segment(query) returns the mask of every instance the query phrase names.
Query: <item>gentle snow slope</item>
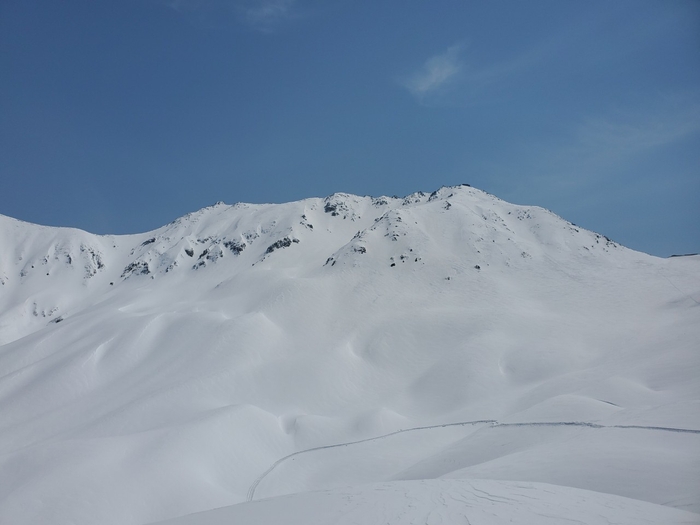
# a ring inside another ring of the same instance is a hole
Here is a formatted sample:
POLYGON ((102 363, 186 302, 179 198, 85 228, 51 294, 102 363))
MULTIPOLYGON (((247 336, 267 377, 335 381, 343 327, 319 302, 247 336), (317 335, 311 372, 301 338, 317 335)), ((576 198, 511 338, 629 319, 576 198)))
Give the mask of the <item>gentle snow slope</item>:
POLYGON ((400 199, 359 197, 345 194, 279 205, 214 205, 151 232, 129 236, 96 236, 77 230, 42 227, 0 217, 0 523, 147 523, 264 497, 398 480, 429 480, 423 499, 447 487, 460 493, 483 482, 504 493, 519 485, 538 501, 530 510, 574 500, 612 506, 610 517, 632 520, 647 508, 612 495, 700 513, 700 257, 660 259, 626 249, 600 235, 579 228, 540 208, 514 206, 466 185, 400 199))
POLYGON ((340 525, 377 524, 407 525, 428 524, 510 525, 517 524, 557 525, 570 522, 592 525, 698 524, 698 515, 640 501, 573 488, 534 483, 481 480, 422 480, 385 483, 285 496, 213 510, 163 522, 159 525, 260 525, 280 522, 309 525, 340 525))

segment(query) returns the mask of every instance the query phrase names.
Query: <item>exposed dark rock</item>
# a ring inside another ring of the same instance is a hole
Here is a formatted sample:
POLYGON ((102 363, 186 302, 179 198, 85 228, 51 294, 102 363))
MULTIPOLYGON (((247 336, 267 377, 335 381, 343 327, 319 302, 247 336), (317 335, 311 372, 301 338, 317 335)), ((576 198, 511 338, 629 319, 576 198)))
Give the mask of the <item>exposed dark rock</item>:
POLYGON ((123 279, 129 275, 145 275, 150 274, 150 271, 148 263, 144 261, 136 261, 129 264, 124 270, 121 276, 123 279))
POLYGON ((238 255, 245 249, 246 245, 247 244, 231 240, 230 241, 226 241, 222 244, 236 255, 238 255))
POLYGON ((82 253, 86 253, 89 259, 87 264, 85 266, 86 278, 90 278, 97 274, 97 272, 105 267, 105 264, 103 263, 101 254, 90 247, 85 245, 81 245, 80 250, 82 253))
POLYGON ((290 240, 289 236, 284 238, 277 241, 271 245, 266 249, 265 254, 269 254, 278 249, 283 248, 289 247, 293 243, 299 243, 299 240, 294 238, 290 240))
POLYGON ((340 216, 344 219, 349 218, 354 221, 357 217, 348 206, 343 199, 348 196, 344 194, 334 194, 324 199, 324 209, 325 213, 329 213, 333 216, 340 216))
POLYGON ((259 237, 259 234, 255 231, 248 231, 250 232, 245 232, 243 235, 250 244, 253 240, 259 237))
POLYGON ((421 191, 414 193, 403 198, 402 205, 405 206, 412 204, 416 204, 421 202, 421 198, 425 196, 425 193, 421 191))
POLYGON ((203 251, 198 258, 198 262, 194 265, 193 264, 193 269, 197 269, 201 267, 206 265, 208 261, 213 263, 224 256, 224 253, 221 248, 219 244, 214 244, 208 248, 203 251))

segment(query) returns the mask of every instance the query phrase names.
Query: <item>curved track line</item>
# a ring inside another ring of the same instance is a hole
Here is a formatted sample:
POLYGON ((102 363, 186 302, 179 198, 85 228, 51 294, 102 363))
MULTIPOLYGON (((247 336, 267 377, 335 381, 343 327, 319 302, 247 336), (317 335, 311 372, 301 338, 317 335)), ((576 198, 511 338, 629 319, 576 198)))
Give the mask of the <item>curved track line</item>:
POLYGON ((700 430, 668 427, 652 426, 626 425, 612 425, 606 428, 610 428, 633 429, 652 430, 663 431, 685 433, 700 434, 700 430))
POLYGON ((320 450, 335 448, 368 442, 386 438, 403 433, 416 431, 450 427, 483 424, 489 424, 490 428, 505 427, 534 426, 575 426, 599 429, 608 428, 631 429, 674 432, 683 433, 700 434, 700 430, 668 427, 632 425, 605 425, 587 422, 532 422, 510 423, 501 423, 496 420, 476 420, 472 421, 449 423, 436 425, 422 426, 403 429, 382 435, 364 439, 316 447, 298 451, 285 456, 277 460, 252 483, 248 491, 246 501, 253 501, 257 487, 264 478, 283 462, 295 456, 320 450))
POLYGON ((525 426, 576 426, 600 429, 606 428, 607 429, 635 429, 674 432, 683 433, 700 434, 700 430, 669 427, 634 425, 606 425, 587 422, 535 422, 513 423, 501 423, 497 422, 491 425, 493 428, 500 427, 525 426))
POLYGON ((475 421, 459 422, 428 426, 414 427, 407 429, 403 429, 386 434, 369 438, 353 441, 315 447, 295 452, 281 458, 276 461, 254 481, 248 491, 246 501, 252 501, 254 497, 255 491, 260 482, 280 464, 288 459, 298 455, 310 452, 327 449, 340 447, 378 440, 403 433, 415 431, 449 427, 482 424, 497 424, 496 420, 477 420, 475 421))

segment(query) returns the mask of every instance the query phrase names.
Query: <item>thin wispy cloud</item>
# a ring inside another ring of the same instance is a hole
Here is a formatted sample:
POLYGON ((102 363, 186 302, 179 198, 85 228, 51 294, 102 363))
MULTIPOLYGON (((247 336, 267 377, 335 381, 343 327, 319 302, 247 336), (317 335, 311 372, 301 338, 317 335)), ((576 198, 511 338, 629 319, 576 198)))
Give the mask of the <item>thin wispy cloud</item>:
POLYGON ((251 4, 241 6, 243 19, 247 25, 256 30, 267 33, 272 32, 278 28, 281 23, 298 16, 295 10, 295 0, 259 0, 251 4))
MULTIPOLYGON (((510 98, 520 90, 521 86, 535 86, 542 81, 542 76, 538 77, 532 73, 545 72, 552 83, 559 79, 560 69, 565 76, 568 62, 575 59, 581 68, 595 70, 603 64, 613 64, 624 60, 641 45, 638 41, 615 41, 614 47, 608 39, 592 43, 584 38, 594 29, 602 32, 602 22, 593 17, 584 27, 574 24, 563 26, 560 30, 544 35, 522 47, 512 49, 510 55, 498 55, 490 52, 483 46, 472 46, 463 42, 457 43, 441 53, 431 57, 410 74, 400 79, 399 84, 409 91, 421 104, 464 107, 496 100, 500 97, 510 98)), ((656 34, 658 27, 638 27, 633 33, 642 32, 656 34)))
POLYGON ((227 7, 227 2, 220 0, 156 0, 161 4, 166 6, 180 13, 209 11, 214 10, 219 10, 227 7))
POLYGON ((569 187, 576 187, 615 177, 642 166, 646 159, 665 148, 686 140, 692 140, 693 136, 700 134, 700 102, 696 98, 680 97, 670 97, 651 107, 621 110, 611 116, 592 116, 584 119, 574 126, 571 133, 560 144, 546 144, 531 149, 534 155, 530 158, 533 164, 541 166, 543 180, 569 187))
POLYGON ((264 33, 273 33, 285 23, 303 16, 300 10, 297 0, 159 0, 165 5, 179 13, 187 13, 194 14, 200 17, 229 17, 232 21, 236 21, 256 31, 264 33))
POLYGON ((700 130, 700 104, 696 103, 681 107, 669 108, 636 114, 622 114, 614 118, 590 118, 584 121, 577 131, 575 149, 592 160, 621 160, 632 155, 679 141, 700 130))
POLYGON ((419 99, 443 89, 456 79, 462 69, 461 56, 461 46, 454 45, 450 47, 443 53, 434 56, 428 59, 420 69, 401 82, 406 89, 419 99))
POLYGON ((444 52, 430 58, 415 72, 398 82, 420 102, 427 104, 446 104, 462 106, 478 103, 491 95, 490 91, 493 87, 506 84, 519 74, 536 66, 544 60, 549 52, 549 46, 534 47, 508 60, 479 65, 477 58, 471 55, 467 46, 459 44, 450 47, 444 52))
POLYGON ((517 159, 515 164, 492 163, 487 169, 503 173, 518 172, 531 175, 523 177, 523 184, 533 184, 545 193, 550 192, 576 195, 584 188, 614 183, 633 176, 638 184, 642 173, 650 173, 646 163, 658 157, 664 149, 686 141, 700 140, 700 97, 684 95, 670 96, 647 105, 621 109, 611 114, 585 117, 571 124, 569 133, 563 132, 559 137, 544 142, 520 144, 506 157, 517 159))
POLYGON ((280 24, 289 19, 295 17, 294 9, 295 5, 294 0, 265 0, 255 2, 254 4, 244 8, 244 17, 247 24, 254 29, 267 33, 274 31, 280 24))

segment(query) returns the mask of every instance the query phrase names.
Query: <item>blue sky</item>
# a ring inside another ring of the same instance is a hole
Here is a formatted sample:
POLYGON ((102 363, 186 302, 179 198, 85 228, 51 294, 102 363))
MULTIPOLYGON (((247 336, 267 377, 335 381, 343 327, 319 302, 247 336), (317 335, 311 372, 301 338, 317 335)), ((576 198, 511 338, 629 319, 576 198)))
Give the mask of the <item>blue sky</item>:
POLYGON ((149 230, 216 201, 282 202, 341 191, 369 195, 401 195, 466 182, 514 203, 544 206, 576 224, 604 234, 632 248, 661 256, 700 251, 700 2, 693 0, 636 1, 498 1, 202 0, 4 0, 0 8, 0 213, 45 225, 73 226, 97 233, 131 233, 149 230))

